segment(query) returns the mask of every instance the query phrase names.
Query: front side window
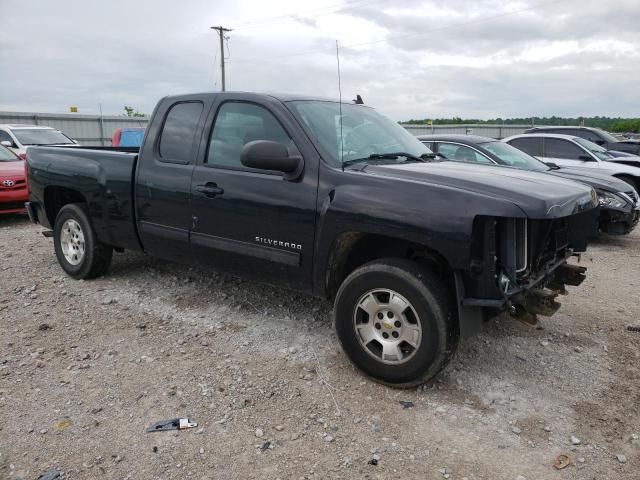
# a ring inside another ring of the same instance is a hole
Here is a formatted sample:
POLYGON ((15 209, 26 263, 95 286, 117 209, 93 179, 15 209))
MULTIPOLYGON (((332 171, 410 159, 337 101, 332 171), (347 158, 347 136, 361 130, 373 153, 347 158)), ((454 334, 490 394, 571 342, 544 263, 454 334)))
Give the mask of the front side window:
POLYGON ((226 168, 245 169, 240 160, 240 154, 243 148, 247 143, 258 140, 275 141, 291 148, 293 143, 285 130, 272 114, 264 108, 255 104, 240 102, 225 102, 219 109, 215 121, 209 144, 206 163, 213 166, 226 168))
POLYGON ((19 129, 11 129, 20 144, 27 146, 61 145, 69 144, 73 144, 73 141, 61 132, 53 129, 37 128, 30 129, 24 128, 19 129))
POLYGON ((583 147, 595 155, 601 160, 608 160, 614 158, 612 154, 608 153, 606 149, 590 141, 581 138, 577 138, 574 140, 583 147))
POLYGON ((434 151, 434 143, 429 141, 422 141, 422 142, 430 151, 434 151))
POLYGON ((192 152, 196 142, 196 136, 200 117, 203 110, 203 104, 199 102, 187 102, 185 103, 178 103, 172 106, 166 116, 164 125, 160 136, 159 149, 159 154, 162 161, 170 163, 189 164, 193 156, 192 152))
POLYGON ((547 165, 515 147, 500 141, 494 141, 481 144, 482 147, 497 157, 504 165, 534 171, 546 171, 550 169, 547 165))
POLYGON ((586 153, 579 147, 568 140, 557 138, 545 138, 544 143, 545 153, 545 157, 560 158, 560 159, 579 160, 580 156, 586 153))
POLYGON ((467 146, 447 143, 438 143, 438 154, 449 160, 472 163, 487 164, 495 164, 492 161, 480 153, 467 146))

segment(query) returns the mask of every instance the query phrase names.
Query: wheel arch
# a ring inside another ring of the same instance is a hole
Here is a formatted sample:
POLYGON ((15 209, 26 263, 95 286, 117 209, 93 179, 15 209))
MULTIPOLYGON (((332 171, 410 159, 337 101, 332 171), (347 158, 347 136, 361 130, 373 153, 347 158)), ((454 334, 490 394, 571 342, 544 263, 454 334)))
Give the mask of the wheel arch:
POLYGON ((62 207, 70 203, 82 203, 87 204, 86 197, 79 191, 71 188, 59 186, 47 186, 44 191, 44 199, 45 213, 50 226, 53 227, 57 216, 62 207))
POLYGON ((636 191, 639 191, 640 187, 640 177, 632 175, 633 174, 623 173, 617 173, 613 175, 613 176, 620 180, 625 182, 632 186, 636 191))
POLYGON ((441 277, 452 293, 455 289, 453 270, 443 255, 427 245, 396 237, 357 231, 343 232, 334 239, 325 268, 324 289, 325 296, 330 300, 334 298, 341 284, 348 275, 362 265, 371 261, 382 258, 401 258, 415 261, 420 264, 429 268, 436 274, 441 277))

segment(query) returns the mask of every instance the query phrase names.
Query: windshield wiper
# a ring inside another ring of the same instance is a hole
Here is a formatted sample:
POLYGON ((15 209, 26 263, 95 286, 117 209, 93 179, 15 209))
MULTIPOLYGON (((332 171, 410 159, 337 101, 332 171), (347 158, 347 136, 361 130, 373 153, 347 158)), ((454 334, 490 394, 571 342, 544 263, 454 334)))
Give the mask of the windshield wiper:
POLYGON ((347 166, 368 161, 369 160, 398 159, 396 158, 403 157, 409 160, 417 161, 421 162, 425 162, 436 158, 436 155, 431 153, 425 153, 419 156, 417 156, 407 152, 391 152, 387 153, 376 153, 372 154, 367 157, 353 159, 347 160, 343 162, 343 166, 347 166))

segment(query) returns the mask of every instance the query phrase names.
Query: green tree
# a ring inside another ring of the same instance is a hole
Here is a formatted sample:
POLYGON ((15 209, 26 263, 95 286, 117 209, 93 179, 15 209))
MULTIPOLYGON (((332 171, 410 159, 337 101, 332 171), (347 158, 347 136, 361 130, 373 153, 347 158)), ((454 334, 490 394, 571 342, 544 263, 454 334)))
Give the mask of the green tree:
POLYGON ((124 105, 126 106, 124 106, 125 113, 127 117, 143 117, 147 116, 145 114, 138 111, 133 107, 124 105))

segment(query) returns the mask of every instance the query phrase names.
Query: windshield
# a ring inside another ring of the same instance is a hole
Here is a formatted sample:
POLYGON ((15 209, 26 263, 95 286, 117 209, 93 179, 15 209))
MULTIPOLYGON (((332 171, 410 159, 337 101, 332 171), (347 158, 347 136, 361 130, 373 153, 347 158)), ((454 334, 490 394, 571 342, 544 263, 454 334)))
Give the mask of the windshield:
POLYGON ((583 147, 590 151, 595 155, 601 160, 608 160, 614 157, 609 153, 608 153, 606 149, 594 143, 584 139, 575 136, 574 140, 583 147))
POLYGON ((66 144, 73 144, 73 141, 59 131, 52 129, 37 129, 12 129, 12 132, 21 144, 30 146, 41 145, 66 144))
POLYGON ((549 167, 542 162, 520 150, 506 143, 499 141, 494 141, 481 144, 482 147, 490 152, 500 159, 505 164, 512 167, 534 171, 548 171, 549 167))
POLYGON ((12 162, 19 161, 19 157, 18 159, 15 154, 13 154, 10 150, 3 146, 0 146, 0 162, 12 162))
POLYGON ((325 156, 336 165, 360 159, 371 162, 388 162, 409 161, 408 157, 371 158, 367 157, 389 153, 402 152, 415 157, 433 153, 414 136, 401 126, 371 108, 352 104, 342 104, 342 118, 340 114, 340 104, 336 102, 320 101, 291 101, 288 105, 301 119, 309 134, 316 139, 325 156))
POLYGON ((605 131, 600 129, 596 129, 601 138, 605 140, 606 142, 611 143, 616 143, 620 141, 615 137, 609 133, 605 131))

